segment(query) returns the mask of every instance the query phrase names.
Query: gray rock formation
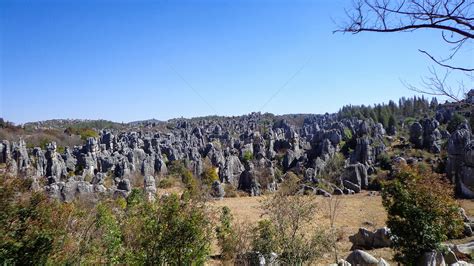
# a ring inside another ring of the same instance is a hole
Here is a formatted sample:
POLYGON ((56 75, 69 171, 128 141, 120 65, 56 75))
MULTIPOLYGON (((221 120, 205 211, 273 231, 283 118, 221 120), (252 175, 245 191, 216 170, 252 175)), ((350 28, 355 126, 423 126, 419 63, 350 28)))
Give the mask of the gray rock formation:
POLYGON ((444 259, 443 254, 439 252, 433 251, 431 252, 425 252, 420 258, 417 262, 417 265, 424 266, 442 266, 446 265, 444 259))
POLYGON ((156 193, 157 191, 155 179, 154 177, 149 175, 144 178, 144 191, 146 196, 148 200, 155 200, 156 193))
POLYGON ((217 199, 222 199, 225 195, 225 191, 222 185, 219 181, 215 181, 212 183, 211 190, 211 196, 217 199))
POLYGON ((360 250, 353 250, 346 259, 346 261, 352 265, 369 266, 377 266, 377 265, 379 261, 374 257, 368 253, 360 250))
POLYGON ((349 237, 349 239, 353 245, 351 250, 360 249, 371 249, 378 248, 391 247, 392 241, 390 238, 390 230, 385 227, 376 230, 375 232, 370 231, 365 228, 360 228, 357 233, 349 237))
MULTIPOLYGON (((366 189, 368 186, 368 178, 367 167, 361 163, 357 163, 357 164, 348 165, 345 169, 344 175, 343 176, 343 180, 346 180, 354 184, 363 189, 366 189)), ((347 187, 349 188, 354 190, 355 189, 351 187, 347 187)))
POLYGON ((466 129, 459 129, 452 134, 448 141, 448 158, 446 168, 447 175, 456 186, 456 192, 459 197, 474 199, 474 163, 473 165, 474 157, 474 145, 471 139, 472 137, 470 131, 466 129))
POLYGON ((61 155, 56 152, 57 145, 54 142, 49 145, 48 144, 47 150, 45 154, 46 164, 46 168, 45 172, 47 177, 51 176, 53 177, 58 181, 62 179, 60 178, 65 178, 67 177, 67 173, 66 166, 61 156, 61 155))

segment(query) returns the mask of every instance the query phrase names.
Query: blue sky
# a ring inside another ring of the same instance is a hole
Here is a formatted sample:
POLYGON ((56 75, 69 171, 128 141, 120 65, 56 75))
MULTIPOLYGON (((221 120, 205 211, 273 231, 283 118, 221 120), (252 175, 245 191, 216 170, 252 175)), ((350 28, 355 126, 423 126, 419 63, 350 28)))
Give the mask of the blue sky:
MULTIPOLYGON (((182 1, 58 1, 0 0, 0 64, 0 116, 16 123, 57 118, 107 119, 122 122, 153 118, 162 119, 211 115, 239 115, 254 111, 271 112, 276 114, 293 113, 316 113, 335 112, 344 104, 373 104, 412 95, 401 83, 400 79, 417 84, 421 76, 428 73, 429 60, 416 51, 420 47, 435 54, 446 55, 446 46, 441 42, 439 32, 427 31, 402 34, 332 34, 336 26, 333 20, 343 21, 345 8, 350 7, 350 0, 292 1, 237 0, 233 1, 206 0, 182 1)), ((473 64, 472 52, 459 57, 457 62, 473 64)))

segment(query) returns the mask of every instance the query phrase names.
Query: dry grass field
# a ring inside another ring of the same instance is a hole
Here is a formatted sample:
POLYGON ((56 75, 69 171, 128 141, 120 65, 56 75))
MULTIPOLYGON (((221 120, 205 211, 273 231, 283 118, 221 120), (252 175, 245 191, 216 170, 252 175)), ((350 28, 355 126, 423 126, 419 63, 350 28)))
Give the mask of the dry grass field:
MULTIPOLYGON (((365 227, 369 229, 379 228, 385 226, 387 215, 382 205, 382 199, 380 195, 372 196, 367 192, 348 196, 341 196, 341 202, 337 219, 336 224, 343 232, 343 240, 339 243, 340 257, 345 258, 350 252, 351 244, 348 237, 356 233, 360 227, 365 227)), ((259 197, 249 197, 225 198, 221 200, 210 202, 211 207, 217 212, 221 207, 226 206, 230 208, 236 220, 248 222, 254 224, 260 219, 264 218, 262 216, 263 212, 260 208, 262 199, 266 196, 259 197)), ((327 199, 323 197, 318 197, 317 199, 320 204, 321 209, 314 218, 314 220, 317 226, 326 227, 329 223, 327 212, 327 199)), ((377 258, 382 257, 390 263, 395 264, 392 259, 393 251, 387 247, 383 249, 378 249, 367 251, 377 258)), ((470 216, 474 216, 474 201, 470 200, 461 200, 460 203, 470 216)), ((318 261, 316 265, 327 265, 335 260, 330 255, 318 261)), ((213 250, 213 254, 219 254, 218 248, 214 245, 213 250)), ((216 261, 211 261, 209 265, 221 265, 221 263, 216 261)))

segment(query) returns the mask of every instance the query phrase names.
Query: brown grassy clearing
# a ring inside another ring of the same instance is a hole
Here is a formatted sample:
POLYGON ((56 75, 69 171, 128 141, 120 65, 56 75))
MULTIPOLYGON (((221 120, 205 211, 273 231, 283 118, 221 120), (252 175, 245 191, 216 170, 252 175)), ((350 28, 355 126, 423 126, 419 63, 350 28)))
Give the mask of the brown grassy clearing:
MULTIPOLYGON (((382 199, 380 195, 370 196, 368 192, 364 192, 359 194, 347 196, 341 196, 341 203, 339 209, 339 213, 336 220, 336 226, 343 231, 343 239, 339 244, 339 258, 346 258, 350 252, 351 244, 348 237, 356 233, 360 227, 365 227, 372 230, 385 226, 387 215, 385 210, 382 205, 382 199)), ((248 197, 226 198, 222 200, 213 201, 209 204, 217 213, 221 207, 226 206, 230 208, 237 222, 247 222, 255 225, 258 220, 265 218, 262 216, 263 212, 260 208, 261 202, 266 196, 248 197)), ((318 196, 316 200, 320 203, 321 209, 315 217, 314 221, 317 226, 326 227, 330 224, 327 212, 327 199, 323 197, 318 196)), ((383 258, 391 264, 397 265, 392 259, 394 252, 389 248, 370 250, 368 252, 377 258, 383 258)), ((459 200, 461 205, 470 216, 474 216, 474 201, 470 200, 459 200)), ((316 265, 327 265, 334 262, 332 254, 329 254, 316 263, 316 265)), ((210 261, 208 265, 224 265, 220 261, 210 261)), ((212 255, 218 254, 219 251, 216 245, 213 245, 212 255)), ((453 241, 453 243, 463 243, 468 241, 466 239, 453 241)))

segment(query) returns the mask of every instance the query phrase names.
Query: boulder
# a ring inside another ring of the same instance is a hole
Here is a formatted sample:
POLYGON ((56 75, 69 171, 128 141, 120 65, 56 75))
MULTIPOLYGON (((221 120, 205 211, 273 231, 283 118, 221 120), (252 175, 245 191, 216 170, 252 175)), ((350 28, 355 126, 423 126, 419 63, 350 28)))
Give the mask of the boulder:
POLYGON ((410 137, 409 139, 411 143, 416 147, 414 148, 422 148, 423 146, 423 141, 422 137, 424 132, 421 124, 417 122, 416 122, 412 124, 410 128, 410 137))
POLYGON ((131 184, 129 179, 127 178, 123 178, 125 179, 120 180, 117 185, 117 189, 120 190, 127 191, 125 192, 130 192, 131 190, 131 184))
POLYGON ((215 181, 212 183, 211 190, 211 196, 217 199, 223 199, 225 195, 225 191, 223 186, 222 185, 219 181, 215 181))
POLYGON ((343 180, 347 180, 358 186, 363 189, 366 189, 368 186, 368 178, 367 167, 361 163, 357 163, 357 164, 348 165, 345 169, 343 176, 343 180))
POLYGON ((359 231, 355 234, 349 237, 350 242, 353 244, 351 250, 362 249, 372 249, 373 247, 374 237, 374 233, 365 228, 359 228, 359 231))
POLYGON ((355 250, 350 253, 346 259, 346 261, 350 263, 351 265, 370 266, 377 266, 377 265, 379 261, 374 257, 368 253, 365 252, 360 250, 355 250))
POLYGON ((343 183, 344 187, 347 189, 348 189, 347 193, 344 194, 352 194, 350 193, 349 193, 349 189, 350 190, 356 193, 360 193, 361 189, 359 185, 355 184, 348 180, 344 180, 343 183))
POLYGON ((374 233, 374 237, 373 248, 380 248, 391 247, 392 245, 392 240, 390 236, 390 229, 386 227, 385 227, 377 229, 374 233))
POLYGON ((370 231, 365 228, 360 228, 357 233, 349 237, 349 239, 353 245, 351 250, 360 249, 366 249, 383 248, 392 246, 392 241, 390 237, 390 230, 386 227, 378 229, 374 232, 370 231))
POLYGON ((425 252, 418 260, 416 265, 425 266, 445 266, 446 264, 443 256, 442 253, 434 251, 430 252, 425 252))

